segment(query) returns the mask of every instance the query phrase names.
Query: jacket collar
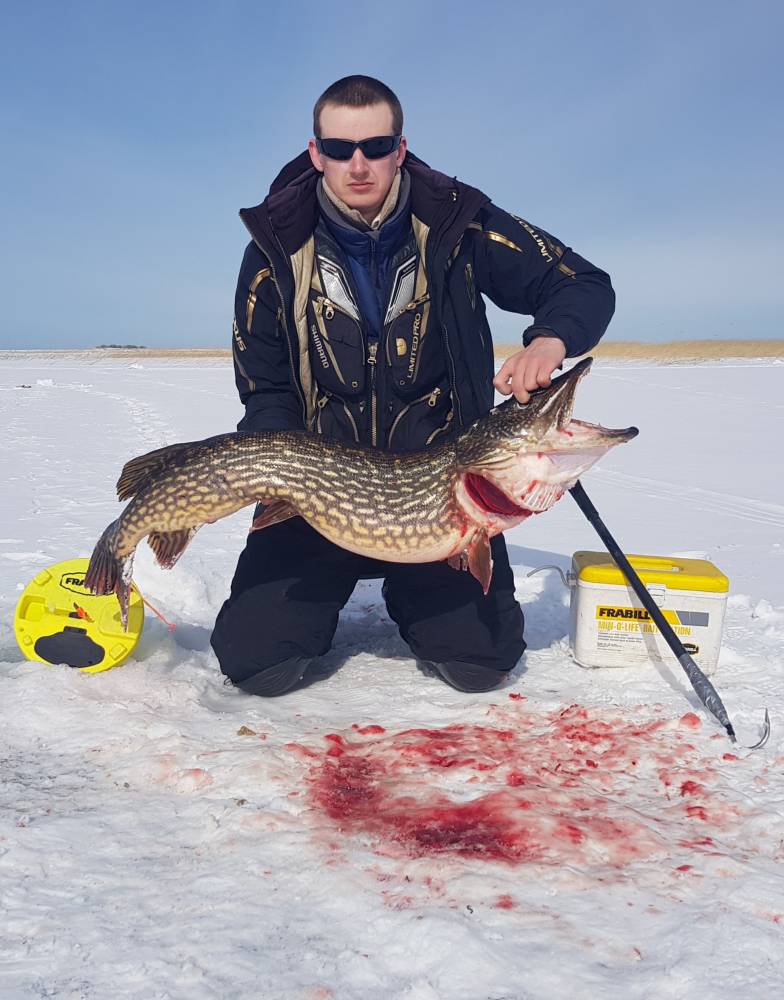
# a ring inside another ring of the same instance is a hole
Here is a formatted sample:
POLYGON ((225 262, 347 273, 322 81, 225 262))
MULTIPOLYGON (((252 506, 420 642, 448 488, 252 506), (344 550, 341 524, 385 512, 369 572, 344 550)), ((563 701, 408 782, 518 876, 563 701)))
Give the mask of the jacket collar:
POLYGON ((359 210, 351 208, 340 199, 332 190, 323 176, 317 186, 317 195, 322 213, 330 209, 336 209, 344 224, 348 223, 361 232, 376 232, 400 207, 400 203, 407 200, 408 190, 410 186, 410 181, 405 170, 398 169, 385 199, 377 215, 371 223, 367 222, 359 210), (405 181, 406 191, 401 193, 401 185, 405 181))
MULTIPOLYGON (((309 154, 306 150, 281 169, 271 186, 269 193, 262 203, 252 208, 242 209, 240 215, 250 234, 266 253, 275 252, 278 243, 287 258, 299 250, 316 229, 320 211, 315 188, 321 175, 312 165, 309 154)), ((411 179, 411 212, 429 227, 437 249, 444 249, 447 256, 467 225, 489 198, 477 189, 431 168, 409 150, 403 163, 411 179)))
POLYGON ((360 259, 367 259, 370 255, 372 243, 382 256, 393 253, 398 246, 402 243, 411 227, 410 194, 410 177, 404 169, 401 174, 402 181, 394 186, 399 193, 398 201, 386 218, 377 228, 373 229, 364 224, 362 229, 335 206, 330 199, 329 194, 323 182, 317 185, 317 197, 322 217, 326 226, 345 252, 360 259))

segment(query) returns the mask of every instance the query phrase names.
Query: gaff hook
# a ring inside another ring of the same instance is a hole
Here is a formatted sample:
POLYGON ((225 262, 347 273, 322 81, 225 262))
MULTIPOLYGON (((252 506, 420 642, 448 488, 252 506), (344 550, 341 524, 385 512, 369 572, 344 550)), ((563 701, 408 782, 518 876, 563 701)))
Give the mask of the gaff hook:
MULTIPOLYGON (((711 683, 687 651, 665 618, 636 572, 601 519, 578 479, 569 491, 586 517, 596 530, 608 551, 629 582, 643 606, 660 631, 684 670, 701 702, 723 727, 732 742, 737 743, 736 733, 720 696, 711 683)), ((770 718, 766 707, 762 734, 757 743, 745 749, 754 750, 764 746, 770 735, 770 718)))

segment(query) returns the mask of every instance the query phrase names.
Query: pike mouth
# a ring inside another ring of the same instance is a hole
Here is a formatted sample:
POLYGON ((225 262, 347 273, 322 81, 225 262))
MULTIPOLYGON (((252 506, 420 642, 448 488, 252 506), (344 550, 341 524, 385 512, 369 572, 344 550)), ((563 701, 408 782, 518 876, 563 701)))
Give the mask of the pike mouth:
POLYGON ((517 505, 502 491, 487 479, 475 473, 467 473, 464 478, 466 491, 473 502, 479 507, 487 512, 507 517, 523 517, 533 512, 517 505))

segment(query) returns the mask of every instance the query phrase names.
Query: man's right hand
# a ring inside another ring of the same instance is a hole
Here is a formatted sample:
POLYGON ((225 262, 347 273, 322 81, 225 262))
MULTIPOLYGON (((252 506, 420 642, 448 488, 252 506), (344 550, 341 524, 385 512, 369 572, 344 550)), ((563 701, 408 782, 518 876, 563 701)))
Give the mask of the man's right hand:
POLYGON ((536 337, 527 347, 506 359, 493 381, 495 387, 503 396, 513 393, 520 403, 527 403, 530 399, 530 393, 539 388, 550 386, 552 373, 562 364, 566 356, 566 345, 559 337, 536 337))

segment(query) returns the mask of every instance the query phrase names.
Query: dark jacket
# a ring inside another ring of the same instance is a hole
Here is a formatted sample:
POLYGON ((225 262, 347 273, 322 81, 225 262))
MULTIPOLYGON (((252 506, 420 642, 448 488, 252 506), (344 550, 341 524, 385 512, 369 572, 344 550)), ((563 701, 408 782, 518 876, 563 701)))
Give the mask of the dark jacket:
POLYGON ((601 338, 614 311, 614 296, 608 276, 547 233, 496 207, 481 191, 433 170, 409 152, 403 166, 410 178, 410 230, 388 267, 382 303, 389 302, 380 329, 367 314, 346 250, 326 223, 317 198, 318 174, 305 151, 280 172, 263 203, 239 213, 253 238, 245 253, 237 288, 233 342, 237 386, 247 410, 239 429, 253 430, 309 427, 315 431, 395 450, 411 450, 469 424, 493 406, 494 350, 482 296, 486 295, 503 309, 534 316, 523 338, 526 344, 537 335, 555 334, 566 343, 568 357, 585 353, 601 338))
POLYGON ((357 304, 363 320, 367 322, 369 335, 378 338, 382 337, 385 316, 389 299, 390 272, 394 261, 399 257, 407 242, 413 240, 410 203, 410 179, 407 172, 402 172, 403 181, 399 190, 397 203, 393 211, 380 227, 373 229, 366 226, 360 229, 355 221, 346 218, 325 193, 322 184, 317 186, 317 195, 321 211, 321 222, 337 244, 348 264, 357 294, 357 304))

